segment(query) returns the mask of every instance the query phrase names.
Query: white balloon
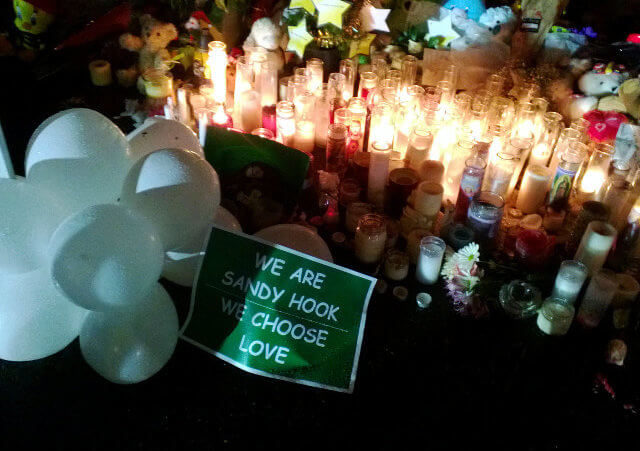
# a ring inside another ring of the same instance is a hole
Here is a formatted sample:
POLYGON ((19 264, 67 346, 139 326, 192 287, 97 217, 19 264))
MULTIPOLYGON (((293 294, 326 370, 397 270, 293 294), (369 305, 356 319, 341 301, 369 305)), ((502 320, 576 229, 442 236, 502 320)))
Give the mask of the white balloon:
POLYGON ((306 227, 295 224, 277 224, 263 229, 255 233, 254 235, 266 241, 284 246, 329 262, 333 262, 332 255, 326 243, 318 234, 306 227))
POLYGON ((53 285, 47 268, 43 267, 34 271, 16 275, 0 275, 0 359, 15 361, 26 361, 44 358, 61 350, 77 337, 88 311, 75 305, 58 292, 53 285))
POLYGON ((116 201, 131 161, 129 155, 129 146, 125 136, 117 126, 106 117, 95 111, 81 108, 64 111, 47 119, 36 130, 29 143, 25 161, 25 168, 28 181, 41 187, 69 206, 69 214, 82 208, 99 203, 107 203, 116 201))
POLYGON ((220 202, 220 186, 217 174, 208 162, 192 152, 178 149, 162 149, 145 156, 134 164, 126 178, 121 195, 121 203, 148 219, 157 229, 166 251, 183 247, 196 238, 212 220, 220 202))
POLYGON ((145 301, 131 310, 104 312, 90 312, 85 321, 80 333, 80 346, 83 357, 90 366, 103 377, 114 383, 128 384, 143 381, 156 373, 167 363, 174 351, 178 337, 178 317, 173 303, 169 295, 161 285, 156 284, 145 301))
MULTIPOLYGON (((192 241, 182 248, 166 252, 162 275, 166 279, 177 284, 187 287, 192 287, 199 264, 204 255, 204 241, 211 227, 207 226, 205 230, 201 233, 192 241)), ((213 223, 231 230, 242 231, 241 225, 235 217, 224 207, 220 206, 217 211, 213 223)))
POLYGON ((198 138, 191 128, 178 121, 158 117, 154 117, 146 120, 142 125, 127 136, 131 150, 132 158, 135 161, 157 150, 171 148, 177 148, 189 150, 204 158, 204 154, 198 138))
POLYGON ((162 245, 153 227, 144 219, 135 215, 124 207, 119 205, 96 205, 85 209, 66 219, 53 234, 49 247, 49 254, 51 261, 51 274, 57 288, 75 303, 87 309, 103 311, 108 309, 129 307, 144 300, 159 278, 162 268, 164 254, 162 245))
POLYGON ((47 246, 52 233, 63 218, 62 207, 44 191, 26 182, 23 178, 9 179, 0 178, 0 273, 9 273, 14 274, 28 272, 44 265, 46 261, 47 246))

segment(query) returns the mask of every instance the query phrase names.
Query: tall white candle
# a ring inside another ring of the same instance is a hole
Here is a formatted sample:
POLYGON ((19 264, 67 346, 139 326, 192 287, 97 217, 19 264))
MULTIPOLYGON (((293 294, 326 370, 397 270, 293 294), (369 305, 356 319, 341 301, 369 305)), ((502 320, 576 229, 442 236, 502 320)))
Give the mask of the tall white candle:
POLYGON ((188 125, 190 121, 190 116, 189 105, 187 99, 187 90, 183 88, 178 88, 177 91, 178 116, 179 121, 183 123, 188 125))
POLYGON ((296 129, 295 133, 293 137, 293 146, 298 149, 304 152, 308 153, 312 153, 314 149, 315 141, 315 124, 311 121, 296 121, 296 129))
POLYGON ((524 213, 527 214, 535 213, 544 203, 547 190, 549 183, 550 174, 549 169, 544 166, 538 165, 530 165, 526 170, 522 181, 522 185, 517 198, 516 207, 524 213))
POLYGON ((367 196, 369 201, 380 208, 384 205, 384 198, 385 188, 389 171, 390 149, 390 143, 386 142, 374 142, 372 147, 369 166, 368 177, 368 187, 367 196))
POLYGON ((227 64, 226 43, 219 41, 213 41, 209 43, 209 57, 208 61, 213 85, 213 100, 217 103, 224 104, 226 101, 226 74, 227 64))
POLYGON ((572 260, 567 260, 562 262, 555 280, 553 291, 551 295, 552 298, 561 298, 566 300, 572 304, 576 301, 582 287, 588 275, 588 269, 585 265, 578 261, 572 260))
POLYGON ((424 216, 431 217, 436 216, 439 211, 442 204, 444 189, 441 184, 432 182, 424 181, 419 184, 415 192, 415 209, 424 216))
POLYGON ((446 246, 443 240, 434 236, 428 236, 421 239, 420 248, 416 270, 416 277, 419 282, 423 284, 430 285, 434 284, 438 279, 446 246))
POLYGON ((239 125, 242 130, 249 133, 255 129, 261 127, 262 114, 261 97, 257 91, 253 90, 242 92, 241 113, 240 117, 241 123, 239 125))
POLYGON ((600 221, 592 221, 589 224, 583 236, 578 249, 575 255, 574 259, 583 263, 589 269, 590 275, 597 271, 603 266, 617 233, 616 229, 611 224, 600 221))

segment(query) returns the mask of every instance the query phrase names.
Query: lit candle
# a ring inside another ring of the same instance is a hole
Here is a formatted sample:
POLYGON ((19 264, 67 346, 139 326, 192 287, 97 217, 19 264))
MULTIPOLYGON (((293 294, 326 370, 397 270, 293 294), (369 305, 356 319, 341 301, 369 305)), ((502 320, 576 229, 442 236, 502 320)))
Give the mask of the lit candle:
POLYGON ((564 299, 573 305, 577 299, 581 289, 588 275, 588 268, 581 262, 574 260, 564 260, 561 264, 556 277, 554 286, 551 297, 564 299))
POLYGON ((296 121, 296 129, 293 140, 293 146, 299 150, 308 153, 312 153, 314 149, 315 143, 315 125, 312 121, 305 120, 301 121, 296 121))
POLYGON ((241 103, 240 124, 236 124, 239 128, 248 133, 257 128, 261 128, 262 113, 261 98, 259 93, 253 89, 242 93, 241 96, 241 103))
POLYGON ((295 134, 295 128, 294 105, 292 102, 286 101, 280 101, 276 106, 276 118, 277 140, 284 145, 289 147, 293 147, 293 138, 295 134))
POLYGON ((364 133, 366 125, 367 113, 367 109, 365 99, 359 97, 355 97, 350 99, 347 107, 351 114, 350 137, 354 148, 357 142, 358 149, 356 150, 364 150, 364 133), (354 138, 357 138, 357 141, 354 138))
POLYGON ((529 165, 533 165, 546 166, 548 162, 551 155, 550 149, 547 143, 541 142, 536 145, 533 149, 531 153, 529 161, 529 165))
POLYGON ((450 159, 445 165, 446 169, 444 185, 445 194, 445 201, 451 205, 455 205, 460 187, 460 184, 463 172, 465 168, 465 163, 469 158, 473 150, 473 142, 466 139, 462 138, 457 144, 452 152, 449 153, 450 159))
POLYGON ((439 184, 441 184, 444 176, 444 165, 440 161, 434 160, 424 160, 420 165, 418 171, 422 182, 423 181, 427 181, 439 184))
POLYGON ((496 158, 491 161, 486 174, 483 185, 483 189, 497 194, 501 196, 506 196, 515 169, 519 161, 518 157, 507 153, 497 153, 496 158))
POLYGON ((335 172, 342 176, 343 176, 347 169, 346 149, 347 131, 347 127, 343 124, 330 124, 327 132, 328 136, 326 142, 326 170, 329 172, 335 172))
POLYGON ((553 298, 553 296, 545 300, 538 312, 537 321, 537 325, 541 331, 548 335, 559 336, 567 333, 572 323, 575 312, 574 306, 562 299, 553 298))
POLYGON ((189 106, 187 99, 187 90, 184 88, 178 88, 177 91, 178 116, 178 120, 183 123, 188 125, 191 119, 190 115, 189 106))
POLYGON ((324 64, 322 60, 318 58, 312 58, 306 61, 306 75, 308 78, 308 83, 307 87, 310 92, 319 97, 322 86, 324 69, 324 64))
POLYGON ((617 233, 616 229, 611 224, 601 221, 591 221, 587 227, 574 258, 586 265, 590 273, 592 274, 603 266, 617 233))
POLYGON ((384 194, 389 170, 390 146, 388 142, 374 142, 371 152, 369 165, 368 178, 368 187, 367 196, 369 201, 380 208, 384 205, 384 194))
POLYGON ((234 122, 242 129, 242 94, 253 89, 252 83, 254 76, 253 63, 247 56, 243 55, 238 57, 236 64, 236 69, 234 93, 234 107, 233 114, 234 122))
POLYGON ((211 73, 211 78, 213 85, 213 100, 218 103, 223 104, 226 102, 226 76, 227 64, 226 43, 219 41, 213 41, 208 44, 209 52, 209 66, 211 73))
POLYGON ((394 135, 393 106, 386 103, 382 103, 375 106, 372 111, 369 132, 368 151, 371 151, 372 145, 374 143, 382 144, 383 143, 391 147, 393 143, 394 135))
POLYGON ((475 195, 471 202, 467 215, 467 223, 474 233, 477 240, 482 244, 491 246, 497 234, 502 217, 505 203, 503 198, 494 192, 482 191, 475 195))
POLYGON ((350 59, 345 59, 340 61, 339 70, 341 74, 345 75, 346 81, 344 88, 343 98, 346 103, 354 94, 354 89, 356 73, 356 69, 355 62, 350 59))
POLYGON ((368 101, 368 96, 374 91, 377 86, 378 82, 378 76, 373 72, 364 72, 360 74, 360 80, 358 88, 358 93, 357 97, 362 98, 368 101))
POLYGON ((549 169, 544 166, 538 165, 529 165, 526 170, 522 180, 522 184, 516 202, 516 207, 524 213, 528 214, 535 213, 544 204, 550 176, 549 169))
POLYGON ((592 200, 598 192, 604 183, 610 167, 612 157, 612 153, 610 149, 595 149, 590 158, 581 181, 579 183, 579 193, 583 201, 586 200, 592 200))
POLYGON ((465 163, 465 168, 460 181, 459 192, 456 200, 454 218, 457 221, 465 221, 471 200, 481 189, 486 164, 484 160, 478 157, 471 157, 465 163))
MULTIPOLYGON (((422 128, 415 128, 411 133, 408 144, 407 153, 406 152, 405 160, 410 167, 418 171, 420 169, 421 163, 425 160, 433 141, 433 136, 430 131, 422 128)), ((437 163, 441 165, 438 161, 437 163)))
POLYGON ((578 311, 577 318, 578 322, 583 326, 589 329, 597 327, 609 306, 616 292, 618 284, 615 273, 607 269, 599 269, 594 272, 591 280, 588 286, 583 300, 578 311))
POLYGON ((381 260, 384 253, 387 234, 385 220, 381 215, 375 214, 366 214, 360 218, 356 231, 355 238, 355 252, 356 256, 360 262, 367 264, 377 263, 381 260))
POLYGON ((426 285, 433 285, 438 279, 439 274, 446 246, 444 241, 440 238, 433 236, 427 236, 422 239, 420 243, 420 252, 418 256, 418 260, 416 270, 416 277, 419 282, 426 285))

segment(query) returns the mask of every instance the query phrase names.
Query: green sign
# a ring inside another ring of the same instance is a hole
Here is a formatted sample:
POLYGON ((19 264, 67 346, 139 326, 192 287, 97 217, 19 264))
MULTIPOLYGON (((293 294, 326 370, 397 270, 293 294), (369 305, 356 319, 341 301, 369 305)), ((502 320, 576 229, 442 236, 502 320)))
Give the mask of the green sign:
POLYGON ((282 246, 271 244, 254 237, 213 227, 192 295, 190 312, 182 332, 184 339, 251 373, 349 393, 353 391, 364 329, 367 305, 375 283, 375 279, 282 246))

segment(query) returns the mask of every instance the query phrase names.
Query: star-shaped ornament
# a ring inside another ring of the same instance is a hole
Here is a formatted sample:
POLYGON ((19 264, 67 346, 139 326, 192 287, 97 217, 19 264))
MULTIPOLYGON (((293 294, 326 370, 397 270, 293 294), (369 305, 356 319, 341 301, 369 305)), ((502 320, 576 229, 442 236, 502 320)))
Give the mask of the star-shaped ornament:
POLYGON ((290 9, 301 8, 313 15, 315 11, 315 7, 312 0, 291 0, 289 7, 290 9))
POLYGON ((313 40, 313 36, 307 32, 307 27, 306 16, 295 26, 288 26, 289 41, 287 45, 287 51, 295 52, 298 56, 303 57, 307 45, 313 40))
POLYGON ((441 48, 445 47, 452 41, 460 37, 460 35, 452 28, 452 17, 449 13, 445 18, 438 20, 427 20, 428 24, 428 32, 425 37, 425 41, 429 41, 429 39, 437 37, 442 39, 439 46, 441 48))
POLYGON ((391 9, 382 9, 376 8, 370 4, 368 4, 361 9, 360 15, 364 31, 370 31, 391 32, 386 22, 387 18, 390 13, 391 9))
POLYGON ((343 14, 352 4, 339 0, 313 0, 318 13, 317 25, 319 26, 330 23, 341 29, 342 27, 342 18, 343 14))
POLYGON ((371 33, 367 33, 363 38, 359 39, 355 39, 350 42, 349 49, 349 58, 353 58, 354 56, 359 54, 368 55, 370 54, 370 48, 371 44, 377 35, 371 33))

